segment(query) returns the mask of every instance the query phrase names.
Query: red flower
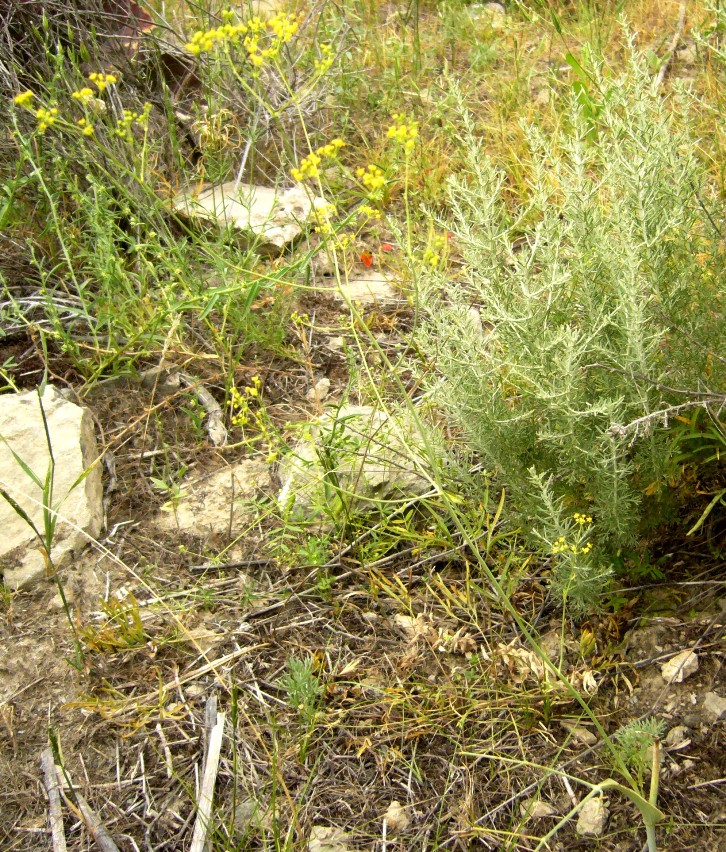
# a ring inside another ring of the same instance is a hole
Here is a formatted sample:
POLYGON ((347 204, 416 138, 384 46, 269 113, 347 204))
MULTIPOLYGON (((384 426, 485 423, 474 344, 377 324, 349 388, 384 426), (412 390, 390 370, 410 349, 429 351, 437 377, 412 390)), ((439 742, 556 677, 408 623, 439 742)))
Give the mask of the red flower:
POLYGON ((373 263, 373 255, 369 251, 365 250, 360 255, 360 259, 363 264, 367 267, 371 267, 373 263))
POLYGON ((386 242, 381 244, 380 249, 383 252, 392 252, 394 247, 393 248, 392 244, 386 242))

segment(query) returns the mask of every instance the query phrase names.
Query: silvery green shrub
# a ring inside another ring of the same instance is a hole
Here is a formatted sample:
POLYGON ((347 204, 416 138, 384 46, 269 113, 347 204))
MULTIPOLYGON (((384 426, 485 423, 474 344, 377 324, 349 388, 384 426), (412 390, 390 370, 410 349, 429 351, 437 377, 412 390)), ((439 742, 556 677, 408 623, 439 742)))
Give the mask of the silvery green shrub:
POLYGON ((592 62, 590 100, 598 109, 581 110, 582 99, 574 90, 559 131, 549 136, 534 127, 525 128, 531 163, 529 197, 514 206, 506 198, 507 178, 486 156, 462 97, 454 90, 461 118, 465 166, 448 182, 449 217, 436 223, 450 232, 463 261, 461 268, 417 270, 422 317, 417 340, 427 356, 430 397, 460 425, 469 445, 510 491, 510 507, 545 553, 552 554, 555 543, 579 537, 575 512, 591 514, 590 549, 571 548, 569 557, 553 556, 554 579, 562 592, 584 605, 601 587, 614 554, 632 544, 642 527, 644 492, 656 490, 670 467, 665 426, 679 406, 695 401, 682 391, 704 391, 703 369, 720 313, 713 301, 724 293, 712 223, 704 213, 707 194, 696 142, 686 132, 687 97, 668 105, 634 55, 620 79, 610 79, 592 62))

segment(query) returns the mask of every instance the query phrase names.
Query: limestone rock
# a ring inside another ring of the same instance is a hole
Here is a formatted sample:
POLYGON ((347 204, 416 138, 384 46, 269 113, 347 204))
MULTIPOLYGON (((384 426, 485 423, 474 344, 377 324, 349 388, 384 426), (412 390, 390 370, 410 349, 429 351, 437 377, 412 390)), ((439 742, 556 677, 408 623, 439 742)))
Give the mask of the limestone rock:
POLYGON ((329 292, 337 298, 343 301, 364 304, 399 304, 405 301, 404 297, 394 288, 391 278, 383 272, 371 269, 367 269, 356 272, 347 278, 341 275, 340 287, 333 278, 329 278, 327 282, 319 288, 324 292, 329 292))
POLYGON ((312 827, 308 843, 308 852, 348 852, 349 848, 348 843, 348 834, 341 829, 333 826, 323 826, 320 825, 312 827))
POLYGON ((388 833, 396 834, 405 830, 408 826, 410 822, 410 817, 408 816, 407 809, 398 802, 394 800, 390 804, 384 817, 387 824, 388 833))
POLYGON ((661 667, 661 674, 666 683, 681 683, 684 679, 697 671, 699 667, 697 655, 691 651, 687 650, 678 654, 667 661, 661 667))
POLYGON ((709 692, 704 696, 703 703, 703 709, 710 722, 715 722, 722 718, 726 713, 726 697, 722 697, 714 692, 709 692))
POLYGON ((277 254, 288 244, 300 236, 305 225, 316 207, 325 203, 319 198, 311 200, 303 187, 297 186, 286 189, 240 184, 233 181, 219 185, 207 185, 198 194, 190 189, 179 193, 172 202, 175 211, 194 222, 230 227, 247 238, 248 243, 269 254, 277 254))
POLYGON ((300 517, 315 511, 321 521, 340 513, 345 505, 348 509, 361 510, 380 507, 383 502, 408 500, 429 490, 430 482, 425 473, 427 466, 421 451, 422 439, 414 424, 404 415, 397 418, 368 406, 343 406, 311 422, 293 450, 280 464, 279 474, 283 486, 277 498, 282 509, 300 517))
POLYGON ((327 377, 323 377, 315 383, 315 385, 306 392, 306 400, 317 405, 321 405, 324 400, 328 397, 331 386, 331 381, 327 377))
POLYGON ((234 537, 249 519, 249 510, 245 511, 242 501, 253 498, 260 489, 270 486, 270 477, 266 464, 262 461, 246 459, 231 467, 226 467, 183 483, 181 498, 177 502, 171 501, 156 518, 156 526, 163 531, 176 531, 201 536, 231 532, 234 537))
MULTIPOLYGON (((84 547, 89 540, 100 533, 103 521, 101 468, 96 464, 80 483, 79 479, 98 457, 92 417, 88 410, 66 400, 55 387, 47 385, 42 400, 54 461, 52 497, 52 507, 60 516, 53 539, 51 556, 56 569, 84 547)), ((43 483, 49 470, 50 459, 39 399, 35 391, 0 395, 0 485, 28 515, 38 530, 43 531, 43 492, 12 455, 16 454, 43 483)), ((46 575, 45 560, 38 549, 39 543, 29 526, 4 499, 0 498, 0 562, 6 584, 14 589, 31 586, 46 575)))
POLYGON ((582 836, 601 836, 604 832, 608 816, 607 800, 603 796, 598 796, 590 799, 585 803, 580 811, 576 828, 577 833, 582 836))
POLYGON ((553 806, 541 800, 529 799, 520 804, 520 814, 527 819, 541 819, 556 816, 557 812, 553 806))

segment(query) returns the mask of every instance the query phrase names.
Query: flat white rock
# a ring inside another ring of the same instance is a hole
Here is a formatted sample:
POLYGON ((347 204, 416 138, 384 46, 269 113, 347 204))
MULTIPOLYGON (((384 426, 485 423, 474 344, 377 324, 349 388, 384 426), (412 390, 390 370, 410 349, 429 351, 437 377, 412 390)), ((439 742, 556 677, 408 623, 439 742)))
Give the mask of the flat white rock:
POLYGON ((661 667, 661 674, 666 683, 681 683, 686 678, 697 671, 699 667, 697 655, 693 651, 687 650, 678 654, 667 661, 661 667))
POLYGON ((333 826, 313 826, 311 830, 308 845, 308 852, 349 852, 348 839, 348 834, 341 829, 333 826))
POLYGON ((255 497, 259 490, 270 485, 268 466, 260 460, 246 459, 233 466, 222 468, 209 474, 190 479, 182 483, 182 495, 178 501, 170 501, 156 518, 156 527, 166 531, 177 531, 202 537, 217 533, 237 535, 249 520, 251 514, 250 509, 245 507, 244 501, 255 497))
POLYGON ((406 501, 426 493, 430 488, 422 437, 405 412, 397 417, 368 406, 344 406, 329 411, 311 422, 291 453, 281 460, 278 471, 282 486, 277 501, 284 511, 311 519, 313 511, 321 524, 328 524, 345 508, 358 510, 375 509, 406 501))
MULTIPOLYGON (((79 478, 97 459, 98 454, 92 417, 88 410, 65 399, 53 385, 47 385, 41 399, 54 459, 52 505, 59 517, 52 544, 51 558, 57 569, 100 533, 103 521, 101 467, 97 463, 79 483, 79 478)), ((0 468, 0 485, 27 514, 38 530, 43 531, 43 493, 14 457, 13 452, 29 467, 40 481, 44 482, 49 469, 50 457, 39 399, 36 391, 0 395, 0 468)), ((0 566, 3 570, 5 583, 15 589, 31 586, 47 575, 45 561, 38 549, 39 542, 26 522, 0 496, 0 566)))
POLYGON ((394 286, 390 277, 383 272, 371 269, 356 271, 347 278, 341 274, 340 286, 333 278, 329 278, 327 283, 323 284, 320 288, 323 292, 328 292, 340 300, 348 302, 364 304, 391 304, 404 303, 405 299, 394 286))
POLYGON ((314 209, 325 202, 320 198, 311 199, 301 185, 287 189, 241 184, 232 181, 221 185, 207 185, 197 192, 193 189, 184 190, 175 197, 172 204, 176 211, 189 219, 231 228, 247 236, 249 242, 259 249, 276 254, 285 246, 300 236, 314 209))

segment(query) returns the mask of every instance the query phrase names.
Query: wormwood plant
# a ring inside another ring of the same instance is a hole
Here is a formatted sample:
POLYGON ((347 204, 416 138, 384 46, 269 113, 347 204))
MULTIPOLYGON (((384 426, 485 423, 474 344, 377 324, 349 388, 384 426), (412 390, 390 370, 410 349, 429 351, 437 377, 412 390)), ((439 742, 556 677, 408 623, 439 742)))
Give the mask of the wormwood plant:
POLYGON ((565 121, 550 138, 531 125, 524 128, 529 148, 530 195, 513 208, 506 203, 507 177, 486 158, 462 96, 452 83, 454 108, 462 117, 466 167, 447 184, 452 216, 444 223, 464 261, 459 275, 429 265, 417 270, 423 318, 417 339, 437 373, 429 385, 433 397, 459 421, 471 445, 508 486, 524 525, 549 557, 576 515, 594 518, 587 549, 554 562, 555 578, 574 604, 585 605, 603 585, 612 555, 635 539, 643 516, 643 490, 655 481, 662 481, 668 468, 664 425, 675 404, 690 400, 689 393, 715 388, 720 378, 704 373, 714 320, 713 305, 723 287, 714 235, 704 209, 702 168, 696 157, 696 144, 671 116, 631 45, 631 58, 622 76, 612 80, 595 60, 582 63, 597 112, 584 117, 578 93, 571 93, 565 121), (556 576, 561 564, 568 576, 556 576))

